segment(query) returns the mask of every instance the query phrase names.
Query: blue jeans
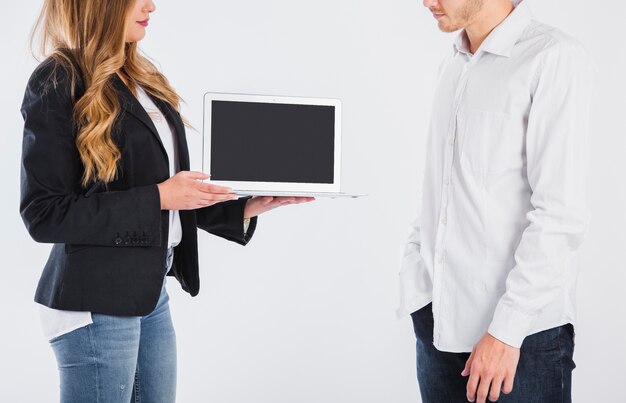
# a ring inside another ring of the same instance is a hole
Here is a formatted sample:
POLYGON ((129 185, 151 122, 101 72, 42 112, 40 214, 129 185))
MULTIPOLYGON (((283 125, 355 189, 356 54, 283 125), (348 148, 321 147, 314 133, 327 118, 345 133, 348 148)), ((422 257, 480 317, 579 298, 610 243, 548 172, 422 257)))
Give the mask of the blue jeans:
MULTIPOLYGON (((571 403, 571 393, 572 372, 575 367, 573 359, 574 341, 574 330, 572 324, 568 324, 527 336, 522 345, 512 393, 508 395, 501 394, 498 403, 571 403)), ((466 395, 467 377, 462 377, 461 373, 470 354, 442 352, 436 349, 433 344, 433 324, 432 303, 411 314, 416 337, 417 367, 417 376, 423 403, 448 403, 467 402, 466 395)))
MULTIPOLYGON (((164 281, 159 300, 154 310, 146 316, 115 316, 92 313, 93 323, 50 340, 57 361, 60 374, 60 388, 61 402, 117 403, 122 402, 171 403, 175 401, 176 385, 176 340, 168 303, 169 298, 166 290, 164 281)), ((167 268, 169 268, 173 257, 172 248, 168 251, 167 268)))

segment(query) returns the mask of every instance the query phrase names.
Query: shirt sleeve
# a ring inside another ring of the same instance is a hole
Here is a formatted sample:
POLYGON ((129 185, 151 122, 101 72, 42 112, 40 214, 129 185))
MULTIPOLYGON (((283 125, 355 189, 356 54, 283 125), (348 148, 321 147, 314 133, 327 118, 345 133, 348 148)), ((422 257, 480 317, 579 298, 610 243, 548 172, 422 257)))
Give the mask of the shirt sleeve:
POLYGON ((409 234, 404 250, 399 277, 399 285, 400 305, 396 312, 398 318, 404 317, 429 303, 432 298, 432 279, 421 256, 420 215, 411 222, 409 234))
POLYGON ((561 45, 545 53, 535 84, 531 109, 529 114, 526 143, 527 171, 528 182, 532 190, 531 201, 533 209, 525 215, 530 224, 525 228, 514 255, 515 264, 506 281, 506 291, 498 302, 489 330, 490 334, 506 344, 519 348, 530 331, 542 309, 562 295, 568 274, 567 263, 580 247, 588 226, 589 214, 586 202, 587 142, 593 75, 593 66, 583 48, 577 45, 561 45))

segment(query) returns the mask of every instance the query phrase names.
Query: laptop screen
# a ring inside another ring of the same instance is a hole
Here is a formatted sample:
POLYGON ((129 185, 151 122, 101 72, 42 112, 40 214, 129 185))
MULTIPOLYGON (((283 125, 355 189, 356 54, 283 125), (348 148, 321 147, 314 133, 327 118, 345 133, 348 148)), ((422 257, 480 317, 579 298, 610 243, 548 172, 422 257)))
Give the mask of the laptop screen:
POLYGON ((335 129, 335 106, 329 106, 212 100, 211 105, 211 143, 210 172, 212 181, 273 182, 325 184, 334 183, 335 129))

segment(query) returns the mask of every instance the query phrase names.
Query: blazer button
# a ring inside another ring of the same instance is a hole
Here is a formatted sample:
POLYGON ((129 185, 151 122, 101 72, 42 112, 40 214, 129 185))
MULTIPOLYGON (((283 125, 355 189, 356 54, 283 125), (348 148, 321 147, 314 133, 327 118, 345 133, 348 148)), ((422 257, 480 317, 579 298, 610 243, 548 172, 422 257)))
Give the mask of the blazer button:
POLYGON ((121 237, 116 237, 114 241, 116 245, 120 245, 123 241, 121 237))
POLYGON ((127 245, 131 243, 131 239, 130 236, 127 236, 124 241, 125 244, 127 245))

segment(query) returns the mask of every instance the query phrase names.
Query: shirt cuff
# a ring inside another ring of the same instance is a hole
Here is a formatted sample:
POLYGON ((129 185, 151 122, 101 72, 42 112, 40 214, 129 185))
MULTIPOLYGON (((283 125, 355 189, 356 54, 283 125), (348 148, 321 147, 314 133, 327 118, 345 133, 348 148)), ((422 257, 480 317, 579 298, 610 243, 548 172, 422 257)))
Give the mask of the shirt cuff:
POLYGON ((247 234, 250 225, 251 219, 249 218, 245 218, 243 222, 243 229, 244 235, 247 234))
POLYGON ((502 342, 513 347, 520 348, 524 339, 529 333, 537 316, 527 314, 519 311, 503 303, 499 303, 496 309, 491 323, 488 330, 491 335, 502 342))

